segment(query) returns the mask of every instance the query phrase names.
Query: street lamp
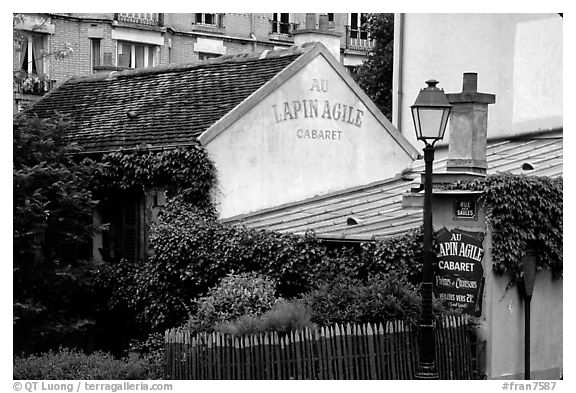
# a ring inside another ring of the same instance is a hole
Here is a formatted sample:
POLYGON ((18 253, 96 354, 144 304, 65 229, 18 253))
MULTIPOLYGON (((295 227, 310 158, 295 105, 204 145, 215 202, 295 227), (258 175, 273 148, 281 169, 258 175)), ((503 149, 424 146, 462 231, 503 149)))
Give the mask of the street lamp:
POLYGON ((416 372, 416 379, 438 379, 435 357, 435 334, 432 303, 433 279, 433 267, 434 253, 432 247, 432 166, 434 158, 434 144, 443 138, 448 120, 451 107, 443 90, 436 87, 437 80, 427 80, 428 87, 421 89, 415 103, 411 107, 417 139, 425 143, 424 151, 425 171, 425 187, 423 221, 424 230, 424 257, 421 292, 422 296, 422 310, 420 326, 419 366, 416 372))

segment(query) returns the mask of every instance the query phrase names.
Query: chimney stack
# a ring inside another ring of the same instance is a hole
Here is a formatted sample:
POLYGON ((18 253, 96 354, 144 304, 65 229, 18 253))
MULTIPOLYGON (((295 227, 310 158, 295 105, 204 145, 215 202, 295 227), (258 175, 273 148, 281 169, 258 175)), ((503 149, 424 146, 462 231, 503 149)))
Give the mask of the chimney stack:
POLYGON ((330 28, 327 14, 319 15, 318 29, 316 26, 316 14, 307 12, 305 20, 305 28, 301 30, 295 30, 293 33, 295 45, 300 46, 309 42, 320 42, 327 48, 338 61, 340 61, 340 41, 341 33, 337 32, 330 28))
POLYGON ((323 15, 319 15, 319 30, 325 30, 325 31, 329 30, 329 26, 328 15, 321 14, 323 15))
POLYGON ((449 149, 447 165, 447 172, 465 172, 485 175, 487 167, 486 158, 488 104, 495 104, 495 95, 477 92, 477 73, 469 72, 463 74, 463 88, 461 93, 447 94, 448 100, 453 106, 451 112, 450 118, 449 149))
POLYGON ((312 13, 306 13, 305 20, 305 29, 315 29, 316 27, 316 14, 312 13))

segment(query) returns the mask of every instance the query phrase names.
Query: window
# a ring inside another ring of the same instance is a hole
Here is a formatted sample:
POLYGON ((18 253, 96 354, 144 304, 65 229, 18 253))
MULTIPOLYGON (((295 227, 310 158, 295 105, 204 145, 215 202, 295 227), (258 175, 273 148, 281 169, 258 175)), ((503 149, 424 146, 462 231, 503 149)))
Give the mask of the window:
POLYGON ((349 74, 352 75, 356 75, 358 73, 360 66, 358 65, 353 65, 349 66, 346 66, 346 70, 347 69, 349 74))
POLYGON ((211 59, 212 58, 216 58, 222 56, 219 54, 202 52, 198 52, 198 59, 202 61, 205 60, 211 59))
POLYGON ((368 35, 366 27, 368 20, 368 14, 364 13, 351 13, 350 30, 350 37, 354 39, 359 39, 364 40, 368 39, 368 35))
POLYGON ((29 74, 33 74, 40 75, 46 72, 45 66, 46 50, 46 37, 39 35, 28 35, 19 38, 16 48, 19 54, 18 56, 19 62, 19 70, 29 74))
POLYGON ((195 24, 199 25, 203 25, 213 27, 222 27, 222 15, 214 13, 196 13, 195 16, 195 24))
POLYGON ((334 22, 334 13, 327 13, 328 17, 328 21, 330 22, 334 22))
POLYGON ((101 216, 102 224, 107 228, 102 233, 102 246, 99 250, 104 261, 117 261, 122 258, 126 258, 134 261, 143 256, 142 252, 144 246, 141 232, 142 226, 142 198, 136 195, 124 193, 119 194, 104 200, 99 208, 101 216))
POLYGON ((159 47, 154 45, 150 45, 128 42, 119 41, 117 45, 117 66, 121 67, 134 68, 152 67, 158 64, 158 57, 159 47))
POLYGON ((13 81, 14 91, 23 94, 42 95, 50 89, 52 81, 48 78, 48 65, 47 36, 42 35, 24 34, 17 34, 14 43, 14 66, 13 81))
POLYGON ((100 52, 101 44, 101 39, 99 38, 91 38, 91 59, 92 71, 94 71, 94 68, 100 66, 101 64, 101 56, 100 52))
POLYGON ((278 34, 282 34, 287 35, 291 32, 291 28, 289 18, 289 13, 273 13, 272 24, 272 32, 278 34))

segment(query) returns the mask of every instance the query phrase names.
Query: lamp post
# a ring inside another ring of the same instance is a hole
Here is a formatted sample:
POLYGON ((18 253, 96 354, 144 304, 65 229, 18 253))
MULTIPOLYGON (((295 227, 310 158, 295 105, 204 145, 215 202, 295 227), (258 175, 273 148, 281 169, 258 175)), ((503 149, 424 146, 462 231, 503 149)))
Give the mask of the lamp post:
POLYGON ((421 293, 422 297, 422 312, 420 322, 419 365, 415 375, 416 379, 438 379, 435 357, 435 333, 432 304, 433 280, 433 268, 434 252, 432 248, 432 166, 434 158, 434 144, 443 138, 448 120, 451 107, 443 90, 436 87, 437 80, 427 80, 428 86, 420 91, 415 103, 411 107, 417 139, 425 143, 424 151, 425 171, 425 187, 423 221, 424 241, 424 256, 421 293))

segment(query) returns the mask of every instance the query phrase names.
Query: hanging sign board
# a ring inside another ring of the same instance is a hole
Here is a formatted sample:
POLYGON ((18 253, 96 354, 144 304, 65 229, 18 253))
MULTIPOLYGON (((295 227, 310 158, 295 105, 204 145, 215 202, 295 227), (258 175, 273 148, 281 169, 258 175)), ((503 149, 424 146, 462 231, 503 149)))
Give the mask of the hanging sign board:
POLYGON ((443 228, 436 233, 436 238, 438 245, 435 269, 435 285, 437 294, 446 307, 454 309, 461 309, 464 313, 469 315, 480 316, 484 276, 482 262, 484 252, 482 244, 484 237, 484 232, 471 232, 458 229, 450 229, 443 228))

